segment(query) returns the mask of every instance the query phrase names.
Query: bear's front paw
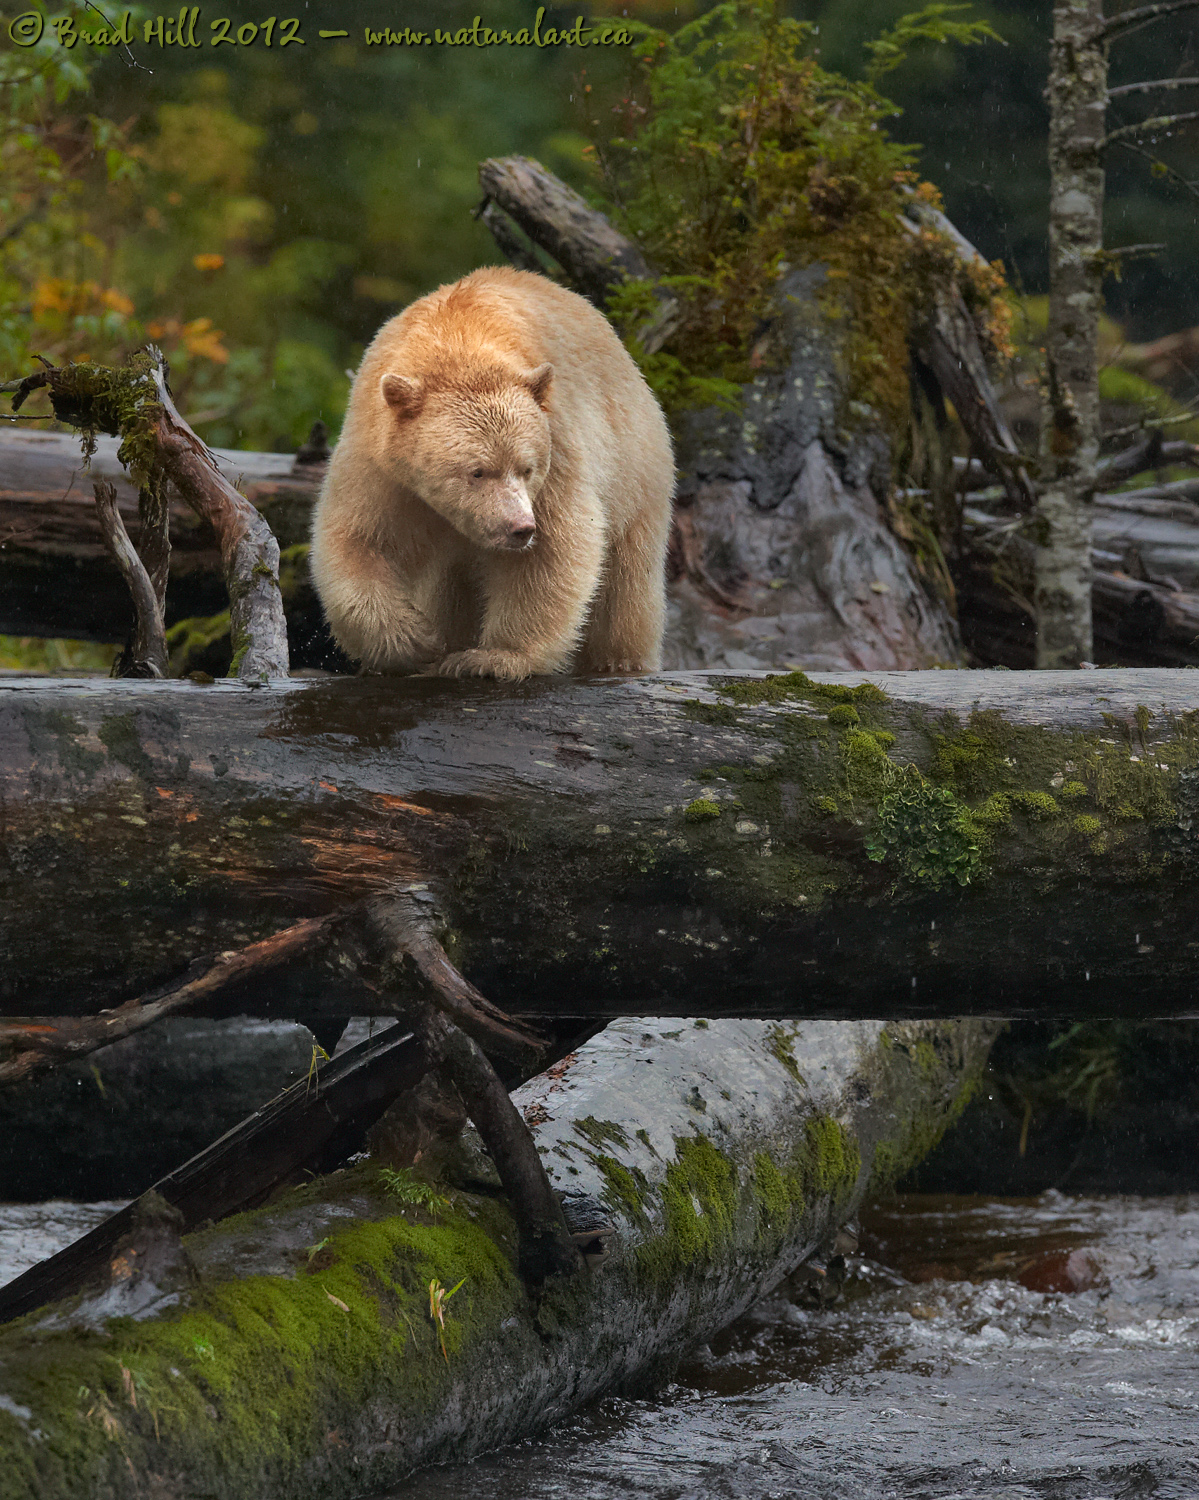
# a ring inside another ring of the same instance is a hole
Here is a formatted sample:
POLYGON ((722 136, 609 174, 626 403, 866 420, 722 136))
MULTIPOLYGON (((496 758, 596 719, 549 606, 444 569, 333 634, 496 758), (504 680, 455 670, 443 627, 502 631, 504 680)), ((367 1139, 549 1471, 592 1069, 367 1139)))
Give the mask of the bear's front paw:
POLYGON ((533 665, 527 657, 512 651, 494 649, 475 648, 452 654, 444 658, 435 669, 438 675, 453 677, 475 676, 520 681, 533 673, 533 665))
POLYGON ((605 676, 638 674, 649 670, 644 662, 632 659, 608 659, 596 662, 588 661, 581 662, 577 669, 577 675, 586 676, 605 676))

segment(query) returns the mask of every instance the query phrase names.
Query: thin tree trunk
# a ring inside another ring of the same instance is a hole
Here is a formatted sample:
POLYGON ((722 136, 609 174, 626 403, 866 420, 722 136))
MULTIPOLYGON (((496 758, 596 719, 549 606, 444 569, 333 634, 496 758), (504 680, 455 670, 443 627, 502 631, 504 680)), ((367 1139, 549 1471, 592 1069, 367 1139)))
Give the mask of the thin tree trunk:
POLYGON ((1040 485, 1037 506, 1037 553, 1034 601, 1037 618, 1037 667, 1072 668, 1092 658, 1090 505, 1095 490, 1099 440, 1097 343, 1103 269, 1102 230, 1107 63, 1106 46, 1099 34, 1103 21, 1102 0, 1064 0, 1055 7, 1050 84, 1050 287, 1040 485))

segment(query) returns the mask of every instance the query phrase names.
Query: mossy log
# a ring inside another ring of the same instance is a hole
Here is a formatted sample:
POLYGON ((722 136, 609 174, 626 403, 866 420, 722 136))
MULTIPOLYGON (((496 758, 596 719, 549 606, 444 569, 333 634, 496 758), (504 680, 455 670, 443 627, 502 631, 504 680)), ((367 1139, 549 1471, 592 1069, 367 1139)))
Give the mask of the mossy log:
POLYGON ((328 915, 337 939, 207 998, 202 1014, 372 1014, 396 1006, 355 959, 361 923, 377 927, 380 901, 419 903, 452 961, 488 1001, 535 1030, 629 1014, 828 1017, 977 1014, 1177 1014, 1194 1010, 1199 851, 1192 828, 1199 796, 1199 680, 1185 670, 1056 673, 946 672, 806 677, 667 674, 623 681, 535 679, 519 686, 412 679, 293 681, 266 685, 0 681, 0 771, 4 832, 0 854, 0 1015, 77 1017, 186 982, 190 967, 328 915))
POLYGON ((549 1284, 534 1297, 517 1274, 515 1228, 486 1157, 466 1143, 439 1188, 448 1199, 440 1209, 389 1188, 376 1163, 365 1163, 292 1191, 272 1204, 179 1239, 162 1204, 143 1204, 134 1233, 117 1248, 110 1283, 0 1329, 0 1495, 6 1500, 65 1500, 94 1495, 123 1500, 154 1494, 194 1500, 336 1500, 393 1487, 415 1464, 460 1459, 538 1431, 602 1392, 635 1390, 666 1375, 687 1349, 709 1337, 807 1257, 829 1258, 835 1232, 872 1185, 885 1184, 935 1142, 979 1075, 995 1026, 985 1021, 904 1023, 621 1022, 515 1094, 554 1185, 576 1209, 611 1224, 603 1269, 549 1284))

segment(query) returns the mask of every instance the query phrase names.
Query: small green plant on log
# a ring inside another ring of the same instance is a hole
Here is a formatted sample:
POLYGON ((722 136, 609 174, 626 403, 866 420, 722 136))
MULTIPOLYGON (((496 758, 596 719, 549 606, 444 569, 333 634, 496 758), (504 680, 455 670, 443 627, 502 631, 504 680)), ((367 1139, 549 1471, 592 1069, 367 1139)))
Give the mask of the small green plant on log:
POLYGON ((410 1168, 396 1169, 385 1167, 379 1171, 379 1180, 385 1192, 403 1206, 422 1208, 434 1217, 449 1208, 450 1200, 446 1195, 439 1193, 430 1185, 415 1178, 410 1168))
POLYGON ((444 1310, 445 1304, 461 1287, 467 1278, 463 1277, 453 1288, 447 1290, 436 1277, 429 1282, 430 1316, 437 1325, 439 1343, 445 1360, 448 1365, 448 1353, 445 1341, 445 1331, 444 1310))
MULTIPOLYGON (((649 381, 669 408, 729 399, 771 356, 761 336, 763 319, 783 271, 819 262, 827 273, 822 295, 827 312, 843 326, 848 396, 902 420, 908 404, 907 343, 911 314, 933 274, 957 279, 991 349, 1008 352, 1008 315, 999 268, 964 267, 947 240, 932 230, 914 231, 901 212, 914 193, 935 207, 939 195, 913 171, 916 149, 893 141, 884 126, 898 111, 874 86, 917 39, 972 43, 997 34, 984 22, 950 19, 959 6, 929 5, 874 42, 867 80, 857 83, 823 69, 815 58, 813 25, 787 18, 773 0, 728 0, 672 34, 635 24, 633 76, 618 108, 622 132, 610 140, 595 134, 593 152, 620 226, 641 246, 683 308, 681 329, 666 349, 648 355, 634 347, 649 381)), ((652 310, 652 289, 633 280, 613 292, 608 307, 618 326, 637 328, 652 310)))

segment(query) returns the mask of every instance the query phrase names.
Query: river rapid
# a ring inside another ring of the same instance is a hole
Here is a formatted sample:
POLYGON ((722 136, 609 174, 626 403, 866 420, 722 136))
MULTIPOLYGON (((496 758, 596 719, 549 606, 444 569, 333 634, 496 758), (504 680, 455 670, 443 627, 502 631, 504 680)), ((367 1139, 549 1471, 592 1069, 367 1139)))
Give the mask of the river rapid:
MULTIPOLYGON (((1030 1200, 905 1194, 865 1214, 858 1254, 850 1258, 840 1299, 822 1304, 820 1282, 801 1272, 683 1364, 674 1383, 645 1400, 604 1399, 542 1436, 466 1464, 422 1469, 382 1500, 736 1500, 950 1500, 978 1496, 994 1500, 1195 1500, 1199 1495, 1199 1198, 1069 1197, 1051 1192, 1030 1200)), ((0 1283, 91 1227, 117 1204, 0 1205, 0 1283)))
POLYGON ((1199 1198, 1068 1197, 1052 1192, 1025 1201, 906 1194, 868 1212, 840 1301, 821 1308, 807 1276, 792 1278, 686 1362, 672 1385, 647 1400, 603 1400, 548 1434, 470 1463, 423 1470, 391 1493, 391 1500, 746 1500, 947 1500, 980 1496, 992 1500, 1195 1500, 1199 1495, 1199 1198))

